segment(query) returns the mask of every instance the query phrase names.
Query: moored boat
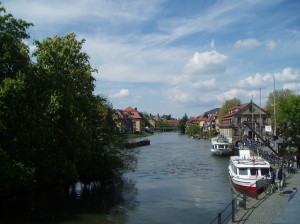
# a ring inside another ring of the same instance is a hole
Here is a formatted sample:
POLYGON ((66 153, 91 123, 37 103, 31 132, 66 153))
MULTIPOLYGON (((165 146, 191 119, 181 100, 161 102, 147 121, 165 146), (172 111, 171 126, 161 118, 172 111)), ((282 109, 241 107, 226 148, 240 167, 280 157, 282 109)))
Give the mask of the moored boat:
POLYGON ((128 142, 126 145, 126 147, 131 148, 143 146, 150 145, 150 140, 148 139, 142 139, 144 140, 136 141, 128 142))
POLYGON ((232 154, 232 139, 223 135, 222 135, 215 137, 211 139, 211 152, 214 154, 219 156, 228 155, 232 154))
POLYGON ((270 163, 261 157, 251 155, 250 150, 239 150, 239 156, 230 156, 229 173, 230 179, 232 184, 235 189, 242 193, 244 193, 248 196, 254 198, 263 191, 263 187, 257 185, 258 180, 266 179, 270 179, 270 172, 271 168, 270 163))

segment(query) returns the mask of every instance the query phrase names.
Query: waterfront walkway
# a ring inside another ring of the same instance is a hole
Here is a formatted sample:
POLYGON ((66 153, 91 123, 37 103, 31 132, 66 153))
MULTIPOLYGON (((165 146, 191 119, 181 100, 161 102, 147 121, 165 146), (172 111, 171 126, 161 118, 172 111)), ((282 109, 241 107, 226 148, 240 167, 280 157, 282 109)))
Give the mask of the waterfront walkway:
POLYGON ((297 169, 294 174, 287 174, 286 178, 286 182, 283 194, 279 194, 279 192, 277 189, 272 195, 267 195, 264 193, 260 194, 257 200, 252 198, 247 204, 246 209, 241 208, 235 215, 235 223, 258 224, 287 224, 300 223, 300 169, 297 169), (294 187, 298 189, 298 191, 293 198, 289 201, 290 196, 294 187))

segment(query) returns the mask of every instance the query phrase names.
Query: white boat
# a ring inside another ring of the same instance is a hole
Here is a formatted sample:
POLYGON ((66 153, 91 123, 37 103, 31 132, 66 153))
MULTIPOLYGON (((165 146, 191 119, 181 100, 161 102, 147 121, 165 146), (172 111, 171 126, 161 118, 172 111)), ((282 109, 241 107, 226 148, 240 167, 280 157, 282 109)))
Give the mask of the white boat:
POLYGON ((211 139, 211 152, 216 155, 222 156, 224 155, 228 155, 232 154, 232 139, 223 135, 221 135, 216 137, 215 137, 211 139))
POLYGON ((248 196, 254 198, 264 190, 261 184, 257 185, 257 180, 267 180, 271 178, 270 167, 271 169, 270 163, 261 157, 256 156, 252 155, 250 150, 239 150, 239 156, 230 156, 229 173, 230 179, 232 184, 235 189, 242 193, 244 193, 248 196))

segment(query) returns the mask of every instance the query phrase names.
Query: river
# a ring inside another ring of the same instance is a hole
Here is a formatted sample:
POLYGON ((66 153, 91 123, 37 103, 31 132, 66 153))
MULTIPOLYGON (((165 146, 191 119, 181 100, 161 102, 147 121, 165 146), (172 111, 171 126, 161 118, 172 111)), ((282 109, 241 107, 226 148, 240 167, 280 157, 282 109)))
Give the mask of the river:
POLYGON ((114 192, 114 196, 97 192, 90 196, 78 188, 77 193, 70 198, 64 198, 54 197, 50 195, 40 198, 27 210, 16 208, 13 212, 10 206, 0 222, 1 223, 98 223, 104 224, 111 223, 125 224, 138 223, 173 223, 209 223, 223 209, 230 203, 232 196, 227 170, 229 157, 217 157, 210 154, 210 140, 192 139, 174 132, 155 134, 149 137, 151 144, 139 148, 138 161, 135 172, 129 173, 124 176, 124 180, 114 192))

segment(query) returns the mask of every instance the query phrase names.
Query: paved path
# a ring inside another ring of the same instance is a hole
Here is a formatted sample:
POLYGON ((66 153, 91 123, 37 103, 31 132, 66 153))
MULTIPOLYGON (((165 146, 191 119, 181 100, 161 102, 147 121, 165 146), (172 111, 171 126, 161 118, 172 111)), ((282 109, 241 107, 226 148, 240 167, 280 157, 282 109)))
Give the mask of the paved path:
POLYGON ((238 212, 235 217, 235 223, 258 224, 266 224, 271 223, 275 224, 284 223, 300 223, 300 171, 299 169, 293 174, 288 174, 286 180, 286 184, 284 188, 284 194, 279 194, 278 190, 274 193, 270 195, 266 195, 265 193, 260 194, 258 200, 252 198, 248 203, 246 209, 241 208, 238 212), (297 188, 299 192, 292 198, 291 202, 289 202, 290 193, 293 187, 297 188), (298 212, 294 212, 295 206, 298 212), (289 205, 292 204, 293 208, 289 205))

